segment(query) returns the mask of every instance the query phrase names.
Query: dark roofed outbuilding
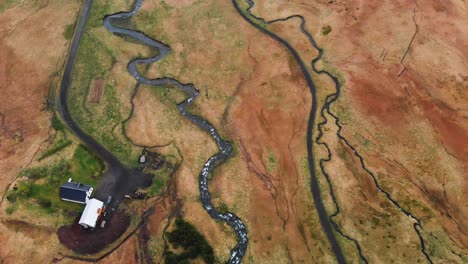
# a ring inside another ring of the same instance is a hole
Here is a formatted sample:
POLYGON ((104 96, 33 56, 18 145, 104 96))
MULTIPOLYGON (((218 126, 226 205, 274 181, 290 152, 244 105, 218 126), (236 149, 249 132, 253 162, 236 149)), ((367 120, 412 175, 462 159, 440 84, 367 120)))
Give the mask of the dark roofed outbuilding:
POLYGON ((71 179, 70 181, 63 184, 60 188, 60 197, 62 200, 84 204, 88 201, 93 191, 93 187, 91 186, 76 182, 71 182, 71 179))

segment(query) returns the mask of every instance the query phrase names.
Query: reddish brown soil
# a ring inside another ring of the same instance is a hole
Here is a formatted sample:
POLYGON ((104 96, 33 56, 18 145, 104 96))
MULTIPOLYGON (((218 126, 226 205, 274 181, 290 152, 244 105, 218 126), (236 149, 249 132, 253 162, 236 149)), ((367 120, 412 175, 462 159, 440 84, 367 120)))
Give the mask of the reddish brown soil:
POLYGON ((97 79, 95 80, 94 81, 94 85, 92 89, 91 90, 90 102, 95 103, 100 103, 103 93, 104 85, 104 79, 97 79))
POLYGON ((274 41, 258 36, 253 39, 249 50, 252 62, 255 66, 252 79, 243 83, 237 95, 240 103, 234 104, 227 118, 234 129, 235 140, 239 142, 242 158, 247 165, 248 171, 246 176, 255 191, 251 193, 250 203, 251 208, 262 208, 262 210, 251 209, 250 216, 250 228, 255 231, 251 233, 253 243, 251 247, 255 254, 267 259, 273 257, 275 253, 265 248, 273 248, 275 244, 283 244, 291 261, 304 261, 310 258, 307 238, 301 229, 305 225, 302 215, 304 208, 301 202, 304 198, 302 187, 304 183, 301 175, 299 159, 300 155, 305 155, 305 130, 307 118, 307 109, 310 102, 307 86, 301 76, 298 66, 292 63, 288 64, 288 54, 274 41), (280 54, 278 60, 266 67, 262 62, 271 60, 270 52, 280 54), (269 46, 268 53, 262 51, 265 46, 269 46))
POLYGON ((468 242, 468 227, 465 220, 468 215, 465 205, 466 197, 462 194, 468 191, 465 172, 468 164, 468 125, 464 108, 468 100, 467 94, 462 91, 468 87, 461 77, 467 72, 466 53, 461 52, 466 49, 467 29, 466 13, 457 7, 455 3, 444 5, 444 11, 437 7, 437 1, 431 1, 434 5, 417 1, 400 5, 387 2, 375 2, 360 9, 357 21, 346 29, 349 33, 342 35, 335 35, 328 46, 332 53, 335 46, 343 43, 345 38, 351 39, 348 52, 363 52, 361 58, 351 59, 335 64, 343 70, 347 77, 346 94, 350 100, 348 103, 361 120, 376 122, 371 126, 367 125, 353 126, 349 128, 359 133, 366 127, 382 135, 381 140, 376 140, 377 145, 392 142, 388 150, 387 159, 395 159, 409 172, 395 178, 405 177, 410 184, 404 187, 415 189, 407 196, 425 201, 432 209, 441 213, 437 220, 451 237, 459 241, 466 247, 468 242), (401 13, 395 20, 396 25, 386 30, 383 36, 369 28, 366 24, 375 22, 380 17, 395 13, 401 13), (361 40, 371 37, 372 45, 380 45, 387 53, 385 60, 377 58, 376 51, 368 50, 369 44, 361 40), (384 43, 387 37, 401 41, 398 43, 384 43), (394 156, 391 152, 397 153, 398 149, 405 151, 405 155, 394 156), (438 151, 435 158, 428 157, 435 148, 438 151), (401 145, 394 141, 397 138, 406 145, 401 145), (398 12, 401 8, 414 11, 398 12), (403 51, 409 49, 405 58, 403 51), (362 32, 360 36, 351 33, 362 32), (398 32, 395 28, 405 28, 398 32), (447 38, 448 34, 457 37, 447 38), (450 160, 449 164, 441 160, 450 160), (432 147, 421 147, 426 144, 432 147))
MULTIPOLYGON (((465 253, 468 241, 466 195, 468 188, 466 177, 468 141, 467 105, 468 101, 466 74, 468 70, 466 59, 468 22, 463 2, 417 1, 346 1, 310 2, 305 9, 303 1, 258 1, 253 11, 263 17, 270 19, 301 13, 306 19, 308 29, 325 52, 325 62, 320 66, 340 73, 344 83, 340 100, 334 106, 333 111, 341 117, 342 133, 363 156, 367 166, 378 177, 381 184, 396 200, 422 220, 425 238, 429 241, 429 247, 437 248, 438 255, 433 256, 435 262, 462 261, 458 255, 465 253), (323 26, 331 26, 332 30, 326 37, 320 33, 323 26)), ((375 188, 369 174, 347 161, 345 166, 337 160, 326 166, 343 207, 340 221, 351 221, 354 227, 347 229, 346 223, 342 222, 346 231, 358 238, 356 226, 358 217, 354 217, 354 212, 359 212, 361 216, 385 209, 385 204, 375 205, 375 188)), ((353 158, 349 148, 341 146, 335 139, 336 128, 329 127, 324 140, 331 146, 335 157, 360 162, 353 158)), ((290 28, 275 26, 281 36, 287 36, 305 59, 309 56, 297 40, 302 38, 300 31, 294 39, 290 28)), ((381 224, 374 234, 388 230, 398 233, 406 232, 415 241, 415 234, 409 223, 398 227, 386 227, 381 224)), ((392 249, 402 245, 392 241, 392 249)), ((390 244, 382 239, 381 243, 374 239, 375 243, 390 244)), ((330 88, 319 86, 319 98, 321 90, 330 88)), ((390 214, 397 217, 398 212, 390 214)), ((383 257, 378 253, 375 258, 383 257)))
MULTIPOLYGON (((133 236, 130 238, 109 256, 98 262, 104 264, 117 264, 138 263, 145 263, 140 259, 138 255, 139 250, 139 244, 137 236, 133 236)), ((75 261, 72 263, 81 263, 85 264, 90 262, 75 261)))
POLYGON ((91 254, 99 252, 107 246, 115 241, 126 231, 130 224, 130 216, 119 212, 116 212, 104 228, 97 227, 93 230, 83 228, 78 224, 79 218, 78 216, 71 226, 64 226, 58 229, 57 234, 61 243, 70 249, 77 253, 84 254, 91 254))
POLYGON ((0 179, 0 193, 3 193, 7 183, 13 178, 20 169, 26 165, 47 137, 49 120, 46 112, 42 111, 44 100, 48 89, 53 82, 52 74, 60 68, 67 48, 67 41, 63 38, 62 33, 66 25, 73 22, 74 15, 79 8, 76 3, 57 2, 49 4, 40 2, 19 5, 7 10, 0 14, 0 55, 2 59, 0 63, 0 88, 3 98, 9 98, 0 105, 0 170, 4 173, 0 179))
MULTIPOLYGON (((79 2, 73 1, 13 1, 19 4, 0 13, 0 90, 2 94, 2 101, 0 107, 0 214, 2 220, 6 218, 5 209, 9 204, 2 199, 8 187, 15 179, 18 173, 29 165, 34 162, 34 158, 48 143, 50 120, 46 111, 42 111, 49 87, 58 83, 58 78, 54 74, 62 67, 68 46, 68 42, 63 36, 63 31, 68 24, 72 24, 79 8, 79 2)), ((0 240, 3 244, 0 248, 0 262, 9 263, 24 263, 33 259, 39 263, 47 263, 59 244, 55 235, 47 235, 51 222, 42 223, 37 217, 25 216, 20 221, 27 221, 29 225, 6 221, 0 222, 0 240)))
MULTIPOLYGON (((225 138, 232 141, 236 148, 235 155, 213 173, 210 186, 215 206, 224 204, 244 221, 248 227, 250 240, 248 254, 245 258, 260 264, 275 259, 278 263, 305 262, 313 258, 325 262, 332 259, 317 221, 308 183, 309 174, 305 164, 306 150, 306 123, 311 100, 309 91, 298 67, 289 56, 288 52, 276 42, 260 33, 240 18, 229 2, 214 2, 209 4, 198 4, 199 12, 215 7, 230 24, 212 29, 209 21, 194 25, 188 21, 198 20, 198 11, 181 8, 155 30, 156 34, 165 28, 175 29, 166 31, 174 54, 185 51, 190 59, 183 60, 178 56, 170 56, 150 68, 148 75, 155 78, 161 76, 161 71, 168 72, 178 80, 195 84, 201 91, 193 111, 212 122, 225 138), (222 40, 214 39, 213 44, 217 49, 205 45, 207 34, 220 34, 222 40), (194 33, 188 42, 181 30, 194 33), (226 65, 231 65, 236 71, 227 71, 226 65), (223 51, 223 59, 219 58, 218 50, 223 51), (232 43, 242 43, 241 49, 232 43), (175 27, 183 22, 184 28, 175 27)), ((184 203, 181 214, 197 227, 214 248, 216 255, 222 260, 226 260, 235 242, 235 237, 228 227, 210 219, 198 201, 198 175, 202 165, 216 150, 211 139, 180 116, 172 102, 150 90, 158 89, 142 86, 135 98, 135 111, 126 126, 126 133, 135 143, 161 145, 173 141, 183 157, 183 163, 176 176, 180 196, 184 203)), ((149 232, 161 232, 150 228, 149 232)))
MULTIPOLYGON (((269 20, 298 13, 306 16, 308 29, 326 52, 322 66, 340 73, 344 83, 340 99, 331 110, 341 117, 342 133, 358 151, 384 188, 405 208, 422 220, 424 238, 439 256, 434 257, 434 263, 460 262, 468 244, 466 195, 467 141, 467 78, 466 54, 467 32, 466 13, 462 2, 420 1, 283 1, 257 0, 254 11, 269 20), (321 27, 331 25, 332 31, 326 36, 321 35, 321 27)), ((310 195, 309 176, 306 162, 305 129, 311 98, 300 71, 286 50, 241 19, 229 1, 166 1, 173 11, 147 33, 162 37, 174 50, 163 62, 148 68, 148 75, 152 77, 171 76, 185 83, 194 83, 201 92, 192 111, 213 123, 224 137, 232 141, 236 151, 233 157, 213 173, 210 186, 215 206, 223 205, 243 219, 248 228, 250 242, 245 260, 253 263, 334 262, 319 224, 310 195)), ((145 207, 156 205, 156 211, 142 229, 106 259, 103 263, 129 263, 151 260, 161 262, 162 235, 177 200, 184 203, 178 213, 195 225, 211 244, 220 260, 226 260, 236 238, 228 227, 210 219, 199 203, 197 177, 202 165, 217 150, 210 138, 179 115, 172 100, 181 96, 156 94, 151 87, 142 86, 135 98, 136 109, 124 129, 133 142, 150 146, 173 143, 184 160, 173 179, 178 187, 165 194, 164 199, 145 200, 145 207)), ((26 13, 22 9, 0 15, 4 37, 0 39, 1 70, 7 71, 3 89, 10 98, 19 98, 1 106, 0 170, 5 171, 9 181, 0 178, 0 186, 6 185, 17 172, 20 164, 34 156, 41 142, 47 138, 48 118, 38 110, 48 85, 48 78, 61 53, 44 48, 47 43, 55 43, 59 30, 47 31, 58 18, 32 15, 36 10, 32 8, 26 13), (51 34, 38 48, 28 53, 19 43, 35 32, 51 34), (36 64, 38 60, 52 63, 46 67, 36 64), (45 31, 34 19, 46 22, 45 31)), ((325 165, 342 211, 335 219, 345 233, 358 240, 371 263, 414 263, 424 260, 412 222, 383 197, 350 148, 336 138, 337 128, 328 115, 329 120, 323 140, 330 146, 334 159, 325 165)), ((307 63, 317 54, 298 29, 298 19, 270 27, 291 42, 307 63)), ((26 240, 27 252, 34 252, 33 242, 25 238, 16 239, 9 227, 0 225, 0 240, 12 245, 26 240)), ((83 244, 81 232, 72 226, 59 231, 72 237, 63 242, 76 249, 75 240, 85 252, 91 250, 83 244)), ((314 75, 320 103, 334 88, 328 79, 314 75)), ((2 246, 0 254, 8 263, 18 259, 30 259, 32 255, 2 246)), ((96 79, 88 100, 100 103, 104 84, 96 79)), ((162 9, 160 1, 145 0, 144 10, 162 9)), ((112 69, 116 78, 128 78, 123 66, 112 69)), ((349 256, 356 256, 353 244, 342 240, 349 256)), ((326 156, 323 147, 317 147, 316 159, 326 156)), ((115 39, 115 50, 124 40, 115 39)), ((42 254, 40 259, 43 263, 50 259, 42 254)), ((128 44, 125 54, 135 50, 128 44)), ((325 189, 324 198, 329 202, 325 189)))

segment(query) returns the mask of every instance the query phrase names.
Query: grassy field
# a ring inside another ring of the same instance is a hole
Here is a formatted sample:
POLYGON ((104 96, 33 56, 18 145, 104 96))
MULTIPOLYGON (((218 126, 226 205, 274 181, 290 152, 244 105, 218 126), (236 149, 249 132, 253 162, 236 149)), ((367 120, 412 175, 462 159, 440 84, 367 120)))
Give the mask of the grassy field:
POLYGON ((82 209, 82 205, 61 201, 59 195, 59 187, 70 178, 76 181, 89 185, 96 186, 105 167, 102 161, 84 145, 78 145, 75 149, 71 160, 61 160, 52 164, 33 168, 22 171, 19 175, 25 179, 17 183, 8 193, 6 197, 10 204, 7 208, 7 214, 13 214, 16 207, 23 205, 26 209, 37 210, 43 213, 50 214, 62 214, 67 218, 69 212, 75 212, 82 209))
POLYGON ((148 189, 148 195, 153 196, 154 196, 160 193, 164 187, 166 183, 168 176, 169 173, 164 173, 165 171, 157 173, 154 177, 151 185, 148 189))
POLYGON ((130 94, 137 83, 128 76, 124 67, 119 68, 119 74, 127 78, 116 78, 112 71, 116 63, 120 65, 126 65, 131 58, 128 54, 124 57, 112 42, 116 37, 104 30, 102 22, 104 16, 126 8, 122 1, 99 1, 93 3, 78 52, 74 69, 72 73, 72 81, 69 99, 70 110, 73 116, 82 128, 126 164, 133 167, 137 166, 137 158, 142 149, 134 146, 125 136, 122 125, 131 111, 130 100, 130 94), (88 98, 94 79, 104 78, 104 87, 103 96, 100 103, 95 104, 90 103, 88 98))
MULTIPOLYGON (((129 5, 124 1, 101 1, 93 3, 80 45, 75 65, 72 74, 69 101, 70 110, 74 118, 84 130, 101 143, 127 165, 134 167, 138 166, 137 159, 141 151, 141 147, 135 147, 125 136, 123 124, 131 112, 130 99, 131 92, 136 83, 131 77, 119 79, 112 72, 114 66, 118 63, 125 66, 135 55, 124 54, 123 49, 131 50, 135 49, 135 54, 145 53, 131 44, 123 48, 114 44, 115 36, 105 31, 105 35, 97 32, 103 32, 102 18, 106 15, 126 9, 129 5), (105 82, 103 96, 99 104, 88 103, 88 98, 93 81, 98 78, 103 78, 105 82)), ((61 201, 59 195, 59 187, 70 178, 88 185, 96 186, 105 168, 103 161, 95 154, 85 146, 81 144, 76 145, 76 141, 56 113, 51 104, 51 126, 56 132, 54 136, 54 142, 37 157, 42 165, 24 170, 20 174, 20 179, 7 194, 8 205, 5 212, 9 215, 14 215, 16 210, 20 207, 35 213, 50 215, 63 215, 66 220, 70 212, 77 212, 83 209, 81 205, 61 201), (56 157, 63 152, 67 154, 56 157)), ((149 190, 150 195, 157 195, 163 188, 169 173, 168 169, 165 167, 157 171, 157 176, 149 190)), ((63 37, 70 40, 74 34, 75 22, 64 27, 63 37)), ((124 66, 116 75, 127 74, 124 66)))

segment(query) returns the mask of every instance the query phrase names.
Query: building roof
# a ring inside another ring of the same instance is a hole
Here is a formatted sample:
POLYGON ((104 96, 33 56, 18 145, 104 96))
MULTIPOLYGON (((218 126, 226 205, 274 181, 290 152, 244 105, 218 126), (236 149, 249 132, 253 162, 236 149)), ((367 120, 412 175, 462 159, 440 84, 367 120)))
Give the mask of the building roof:
POLYGON ((88 190, 93 187, 91 186, 76 182, 67 182, 61 185, 63 186, 60 187, 65 188, 79 190, 88 191, 88 190))
POLYGON ((103 202, 94 198, 89 200, 88 201, 85 208, 79 221, 79 224, 85 226, 94 228, 98 219, 104 204, 103 203, 103 202))
POLYGON ((62 200, 84 204, 85 204, 91 195, 93 190, 91 186, 69 181, 69 182, 64 183, 60 188, 60 197, 62 200))

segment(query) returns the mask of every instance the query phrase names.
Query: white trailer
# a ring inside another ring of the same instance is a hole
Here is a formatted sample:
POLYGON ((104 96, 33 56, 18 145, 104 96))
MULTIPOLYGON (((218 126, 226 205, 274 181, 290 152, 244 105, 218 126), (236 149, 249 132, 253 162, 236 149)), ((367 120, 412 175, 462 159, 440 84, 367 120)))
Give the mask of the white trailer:
POLYGON ((96 227, 96 223, 103 209, 104 203, 94 198, 87 201, 85 208, 79 221, 79 224, 87 228, 94 228, 96 227))

